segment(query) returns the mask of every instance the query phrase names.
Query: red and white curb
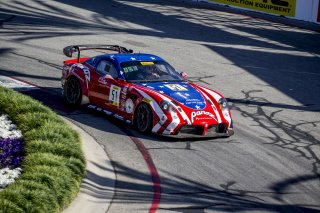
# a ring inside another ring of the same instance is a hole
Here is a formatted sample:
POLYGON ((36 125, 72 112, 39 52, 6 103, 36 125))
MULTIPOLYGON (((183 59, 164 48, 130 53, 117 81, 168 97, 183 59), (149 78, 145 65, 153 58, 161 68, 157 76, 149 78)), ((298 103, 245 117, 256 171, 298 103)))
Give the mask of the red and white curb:
POLYGON ((39 89, 38 87, 29 83, 28 83, 16 78, 4 76, 0 75, 0 86, 13 89, 17 91, 27 91, 35 89, 39 89))

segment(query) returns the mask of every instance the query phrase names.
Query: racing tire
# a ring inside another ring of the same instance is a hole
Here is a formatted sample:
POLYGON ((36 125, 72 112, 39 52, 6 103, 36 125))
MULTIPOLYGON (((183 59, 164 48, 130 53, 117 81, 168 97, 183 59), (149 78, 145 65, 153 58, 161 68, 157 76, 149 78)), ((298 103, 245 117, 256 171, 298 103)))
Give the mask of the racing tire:
POLYGON ((137 108, 135 112, 135 123, 134 121, 135 126, 140 132, 145 133, 149 133, 151 132, 153 117, 151 109, 148 104, 144 103, 141 103, 137 108))
POLYGON ((63 95, 65 100, 69 105, 76 106, 80 105, 82 97, 82 92, 81 85, 79 81, 76 77, 70 77, 70 78, 66 80, 64 87, 63 95))

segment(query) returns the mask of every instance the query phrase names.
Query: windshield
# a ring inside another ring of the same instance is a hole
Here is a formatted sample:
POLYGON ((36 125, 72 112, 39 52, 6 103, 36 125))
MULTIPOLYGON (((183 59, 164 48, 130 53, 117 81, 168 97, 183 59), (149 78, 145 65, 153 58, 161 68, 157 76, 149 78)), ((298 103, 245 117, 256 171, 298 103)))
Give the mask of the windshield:
POLYGON ((136 82, 147 82, 168 81, 183 81, 183 80, 179 73, 175 71, 175 70, 172 66, 167 63, 163 61, 128 61, 130 62, 125 62, 121 63, 121 67, 125 77, 127 81, 136 82))

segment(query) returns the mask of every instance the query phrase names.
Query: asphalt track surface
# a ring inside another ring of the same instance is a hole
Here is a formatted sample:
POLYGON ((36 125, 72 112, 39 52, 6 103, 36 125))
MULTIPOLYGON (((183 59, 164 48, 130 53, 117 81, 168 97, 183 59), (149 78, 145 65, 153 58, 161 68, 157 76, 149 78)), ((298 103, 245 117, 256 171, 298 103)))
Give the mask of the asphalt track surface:
MULTIPOLYGON (((85 130, 98 141, 112 161, 116 174, 116 192, 108 212, 146 212, 154 210, 163 212, 320 212, 320 40, 320 33, 257 18, 257 14, 240 15, 228 9, 183 1, 139 0, 80 1, 76 0, 32 0, 18 1, 0 0, 0 74, 17 78, 38 85, 41 89, 25 92, 48 105, 54 110, 85 130), (229 138, 202 140, 176 140, 148 135, 142 135, 129 126, 115 120, 84 109, 69 109, 63 104, 60 94, 61 63, 66 58, 62 53, 63 47, 72 44, 92 44, 118 44, 142 52, 157 54, 168 61, 179 70, 187 72, 191 80, 219 91, 228 98, 234 119, 235 135, 229 138)), ((101 176, 100 181, 106 180, 101 176)))

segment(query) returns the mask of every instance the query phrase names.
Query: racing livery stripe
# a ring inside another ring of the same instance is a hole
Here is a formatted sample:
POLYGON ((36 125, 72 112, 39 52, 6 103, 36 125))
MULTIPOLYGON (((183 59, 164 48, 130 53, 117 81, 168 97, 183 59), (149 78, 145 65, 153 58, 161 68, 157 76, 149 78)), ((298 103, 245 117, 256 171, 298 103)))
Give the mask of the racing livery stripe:
POLYGON ((191 124, 191 122, 189 118, 185 112, 181 107, 178 106, 175 108, 179 109, 176 111, 179 111, 184 121, 185 120, 187 123, 187 124, 191 124))
MULTIPOLYGON (((175 115, 172 113, 171 112, 172 122, 168 124, 168 120, 167 119, 160 122, 165 123, 161 126, 165 128, 158 128, 158 126, 156 125, 153 127, 152 132, 155 132, 159 134, 169 134, 173 132, 175 132, 174 131, 180 123, 180 120, 178 116, 179 115, 175 115)), ((171 100, 168 98, 160 94, 156 93, 155 94, 161 97, 162 99, 171 103, 171 100)), ((145 93, 143 91, 143 93, 149 97, 150 97, 150 100, 154 100, 152 98, 145 93)), ((163 114, 163 112, 158 105, 157 103, 156 106, 158 106, 161 111, 161 114, 163 114)), ((163 117, 156 112, 160 119, 163 117)), ((185 113, 184 113, 187 120, 189 120, 185 113)), ((176 106, 173 104, 177 111, 178 111, 176 106)), ((142 93, 139 94, 141 94, 145 97, 142 93)), ((142 92, 140 89, 139 92, 141 91, 142 92)), ((182 110, 181 110, 182 112, 184 111, 182 110)), ((153 91, 151 92, 154 93, 153 91)))
POLYGON ((228 121, 229 125, 230 128, 231 124, 231 120, 230 111, 228 110, 223 112, 224 118, 228 121))
POLYGON ((161 127, 162 126, 158 123, 153 127, 152 131, 154 132, 158 132, 161 127))
MULTIPOLYGON (((220 115, 217 109, 214 105, 214 104, 213 102, 211 106, 213 110, 216 115, 217 119, 218 119, 217 122, 220 123, 222 122, 220 115)), ((206 98, 210 100, 210 99, 206 94, 201 91, 201 94, 205 96, 206 98)))
POLYGON ((190 119, 188 117, 184 111, 181 107, 177 107, 178 109, 178 110, 183 118, 187 123, 188 124, 190 125, 191 123, 190 119))
POLYGON ((163 134, 164 130, 165 131, 167 126, 169 126, 170 122, 170 120, 166 120, 166 121, 161 127, 158 131, 157 133, 159 134, 163 134))
MULTIPOLYGON (((170 132, 174 132, 174 131, 180 123, 180 119, 179 119, 178 115, 173 115, 175 114, 171 113, 172 121, 166 128, 167 129, 163 132, 166 134, 170 134, 170 132)), ((179 111, 183 119, 189 124, 191 124, 190 120, 182 108, 175 105, 172 103, 170 99, 163 95, 159 94, 156 95, 158 95, 164 100, 168 101, 170 103, 175 107, 176 111, 179 111), (178 109, 180 108, 180 110, 178 109)))
POLYGON ((179 124, 180 122, 180 120, 176 113, 172 112, 171 111, 172 122, 169 124, 164 132, 164 134, 169 134, 173 132, 174 132, 174 131, 179 124))
MULTIPOLYGON (((189 118, 181 107, 177 106, 173 104, 176 110, 179 111, 179 112, 183 118, 183 119, 187 121, 188 124, 191 124, 191 122, 189 118)), ((158 95, 164 100, 168 101, 168 102, 172 103, 170 99, 163 95, 159 94, 156 95, 158 95)))
MULTIPOLYGON (((163 112, 160 107, 156 102, 154 99, 144 92, 136 88, 135 88, 143 97, 148 99, 152 102, 149 103, 152 108, 159 118, 160 119, 163 117, 161 116, 163 113, 163 112)), ((159 130, 160 129, 158 125, 155 125, 152 130, 152 132, 153 132, 157 133, 159 130)), ((167 119, 168 118, 164 118, 166 119, 161 122, 165 122, 167 119)), ((158 124, 160 125, 159 122, 158 124)))
MULTIPOLYGON (((218 102, 220 98, 223 98, 218 94, 203 87, 199 86, 201 88, 211 95, 212 96, 213 96, 218 102)), ((227 111, 222 111, 222 115, 228 122, 229 124, 229 128, 231 124, 231 119, 230 112, 229 110, 227 111)), ((220 120, 219 123, 221 122, 220 120)))
POLYGON ((84 79, 83 79, 76 73, 72 71, 72 74, 77 77, 77 78, 83 82, 84 82, 84 79))
POLYGON ((199 86, 200 88, 204 90, 208 93, 218 102, 220 98, 223 98, 217 93, 212 91, 205 88, 201 86, 199 86))

